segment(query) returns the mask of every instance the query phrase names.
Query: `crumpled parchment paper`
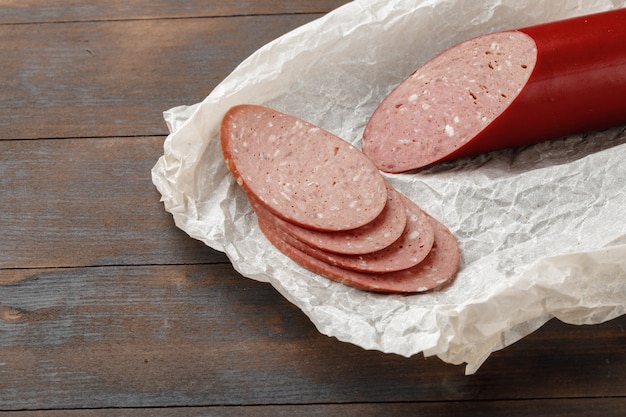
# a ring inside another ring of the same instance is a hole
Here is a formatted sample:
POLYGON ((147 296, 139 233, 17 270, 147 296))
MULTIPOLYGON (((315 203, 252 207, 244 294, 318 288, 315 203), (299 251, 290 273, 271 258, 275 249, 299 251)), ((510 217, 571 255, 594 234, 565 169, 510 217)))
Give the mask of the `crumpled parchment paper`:
POLYGON ((467 363, 466 374, 474 373, 492 352, 512 344, 554 317, 571 324, 595 324, 626 314, 626 190, 626 131, 622 128, 576 136, 444 164, 417 173, 386 175, 393 185, 450 228, 458 240, 463 255, 455 283, 443 291, 411 296, 373 294, 349 288, 306 271, 275 250, 260 233, 250 206, 223 163, 218 137, 220 121, 227 108, 240 103, 264 104, 316 124, 359 146, 361 133, 368 118, 383 97, 416 68, 437 53, 465 39, 488 32, 516 28, 577 15, 624 7, 624 1, 562 0, 556 1, 525 0, 454 1, 446 0, 356 0, 265 45, 236 68, 202 103, 174 108, 163 113, 171 133, 164 143, 164 153, 152 170, 152 178, 177 226, 214 249, 225 252, 241 275, 270 284, 305 313, 322 333, 362 347, 407 356, 423 353, 453 364, 467 363))

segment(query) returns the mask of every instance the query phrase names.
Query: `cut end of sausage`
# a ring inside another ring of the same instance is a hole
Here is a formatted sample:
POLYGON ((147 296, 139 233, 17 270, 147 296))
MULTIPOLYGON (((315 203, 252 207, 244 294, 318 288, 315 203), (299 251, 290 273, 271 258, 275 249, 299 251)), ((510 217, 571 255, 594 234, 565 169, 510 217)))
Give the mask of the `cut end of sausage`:
POLYGON ((241 187, 274 214, 300 226, 316 230, 335 231, 355 229, 371 222, 381 213, 387 202, 387 192, 384 179, 376 167, 361 151, 342 139, 318 127, 292 116, 265 107, 253 105, 241 105, 231 108, 223 118, 220 135, 224 158, 229 169, 241 187))
POLYGON ((506 110, 520 93, 528 81, 537 61, 537 48, 533 38, 519 31, 508 31, 485 35, 466 41, 447 50, 429 61, 394 89, 381 103, 368 122, 363 134, 362 150, 381 171, 396 173, 419 168, 441 161, 461 148, 475 137, 506 110))

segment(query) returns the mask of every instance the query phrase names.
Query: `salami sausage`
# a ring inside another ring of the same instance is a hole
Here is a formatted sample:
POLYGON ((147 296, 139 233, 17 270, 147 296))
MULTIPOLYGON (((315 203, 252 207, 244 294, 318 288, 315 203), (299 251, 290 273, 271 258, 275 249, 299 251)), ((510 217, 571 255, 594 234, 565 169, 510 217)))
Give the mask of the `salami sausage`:
POLYGON ((332 231, 351 230, 369 223, 379 216, 388 201, 385 182, 379 171, 358 149, 331 133, 297 118, 265 107, 252 105, 240 105, 230 109, 223 118, 220 135, 223 154, 227 165, 239 185, 275 215, 300 226, 316 230, 332 231))
POLYGON ((458 44, 430 60, 394 89, 381 103, 368 122, 363 134, 362 151, 384 172, 403 172, 439 162, 516 146, 533 144, 545 140, 626 124, 626 8, 514 30, 484 35, 458 44))
POLYGON ((297 239, 281 228, 276 222, 272 221, 271 214, 265 211, 257 211, 259 222, 264 224, 266 232, 275 234, 277 239, 281 240, 306 254, 331 265, 350 270, 371 273, 383 273, 403 270, 414 266, 424 260, 431 250, 434 242, 434 230, 429 216, 425 213, 413 202, 406 197, 401 196, 406 209, 407 225, 401 236, 389 246, 381 250, 360 255, 345 255, 328 252, 315 248, 297 239))
POLYGON ((246 193, 257 216, 260 229, 275 247, 309 270, 329 278, 363 290, 393 293, 412 293, 428 291, 443 285, 454 277, 458 268, 460 255, 458 245, 449 230, 392 187, 363 153, 334 135, 299 119, 261 106, 244 105, 234 107, 224 116, 220 134, 222 149, 227 166, 246 193), (360 246, 360 254, 349 254, 327 251, 298 238, 303 236, 320 243, 323 235, 332 236, 325 239, 340 252, 349 252, 360 246))
POLYGON ((249 200, 257 213, 269 219, 273 225, 309 246, 323 251, 349 255, 360 255, 382 250, 398 240, 405 229, 407 218, 403 201, 400 194, 387 181, 387 204, 379 216, 373 221, 356 229, 345 231, 329 232, 319 231, 303 228, 283 220, 266 212, 260 204, 251 199, 249 200))

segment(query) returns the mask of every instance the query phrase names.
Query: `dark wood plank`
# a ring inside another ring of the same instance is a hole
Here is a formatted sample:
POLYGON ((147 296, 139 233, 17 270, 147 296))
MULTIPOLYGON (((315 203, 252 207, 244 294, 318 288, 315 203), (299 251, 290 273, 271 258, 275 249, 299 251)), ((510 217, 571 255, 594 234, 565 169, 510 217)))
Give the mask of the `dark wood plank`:
POLYGON ((176 228, 172 219, 159 201, 160 195, 152 184, 150 170, 163 151, 163 137, 9 141, 0 141, 0 268, 74 267, 96 265, 168 264, 225 262, 225 255, 213 251, 176 228))
POLYGON ((147 416, 160 417, 164 416, 193 417, 209 416, 216 417, 231 417, 235 416, 256 417, 306 416, 315 417, 341 416, 348 417, 395 417, 436 416, 492 417, 496 416, 519 417, 575 417, 623 417, 626 412, 626 400, 619 398, 609 398, 605 399, 582 399, 519 401, 416 403, 339 404, 264 406, 244 406, 194 407, 158 409, 118 409, 17 412, 11 415, 15 417, 72 417, 76 416, 93 417, 143 417, 147 416))
POLYGON ((244 15, 275 14, 325 13, 348 2, 348 0, 319 0, 315 1, 297 0, 282 1, 260 0, 208 0, 204 1, 190 0, 179 0, 175 2, 163 0, 149 1, 144 0, 124 1, 117 0, 104 2, 95 0, 84 1, 72 0, 34 0, 29 2, 17 1, 5 1, 0 4, 0 24, 8 24, 43 22, 65 22, 86 21, 175 18, 196 17, 210 17, 244 15))
POLYGON ((0 139, 18 139, 127 136, 168 134, 161 112, 174 106, 199 102, 243 60, 267 42, 319 16, 309 14, 251 17, 92 22, 66 24, 0 25, 0 72, 3 76, 3 85, 0 91, 0 139))
MULTIPOLYGON (((0 285, 0 409, 45 409, 249 405, 473 401, 621 397, 626 396, 625 317, 595 326, 568 326, 555 321, 511 347, 494 354, 476 376, 464 376, 463 367, 446 364, 435 358, 405 358, 364 349, 321 335, 297 308, 283 299, 271 286, 241 277, 226 265, 140 267, 111 267, 38 270, 12 284, 0 285)), ((13 271, 0 269, 0 280, 13 271)))

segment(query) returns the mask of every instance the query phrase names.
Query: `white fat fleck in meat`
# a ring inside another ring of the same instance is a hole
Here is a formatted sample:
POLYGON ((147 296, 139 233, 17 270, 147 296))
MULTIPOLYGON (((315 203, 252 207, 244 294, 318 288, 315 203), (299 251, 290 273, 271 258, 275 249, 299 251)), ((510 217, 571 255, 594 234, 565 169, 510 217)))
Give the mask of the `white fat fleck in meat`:
POLYGON ((409 240, 415 240, 419 238, 420 234, 420 232, 418 231, 414 231, 410 233, 408 237, 409 240))
POLYGON ((422 107, 423 110, 428 110, 432 107, 427 103, 422 103, 421 107, 422 107))
POLYGON ((404 139, 400 139, 397 141, 398 145, 404 145, 412 143, 410 139, 402 138, 404 139))
POLYGON ((460 120, 459 116, 455 116, 454 119, 453 118, 455 124, 457 124, 461 121, 460 120))
POLYGON ((278 156, 280 152, 280 149, 277 148, 273 154, 273 156, 274 158, 278 156))
POLYGON ((449 137, 453 137, 455 134, 454 128, 452 126, 448 125, 446 125, 445 128, 445 132, 449 137))
POLYGON ((290 198, 289 194, 286 193, 282 191, 281 190, 280 195, 282 195, 285 200, 290 201, 291 201, 291 196, 290 198))
POLYGON ((355 182, 359 181, 361 177, 361 174, 357 173, 357 174, 353 176, 352 181, 355 182))
POLYGON ((356 208, 358 205, 358 201, 356 200, 354 200, 349 203, 349 207, 352 209, 356 208))
POLYGON ((269 142, 275 142, 277 138, 277 136, 273 134, 271 134, 268 138, 269 142))
POLYGON ((415 102, 418 98, 417 94, 412 94, 412 95, 408 97, 408 101, 411 102, 415 102))

